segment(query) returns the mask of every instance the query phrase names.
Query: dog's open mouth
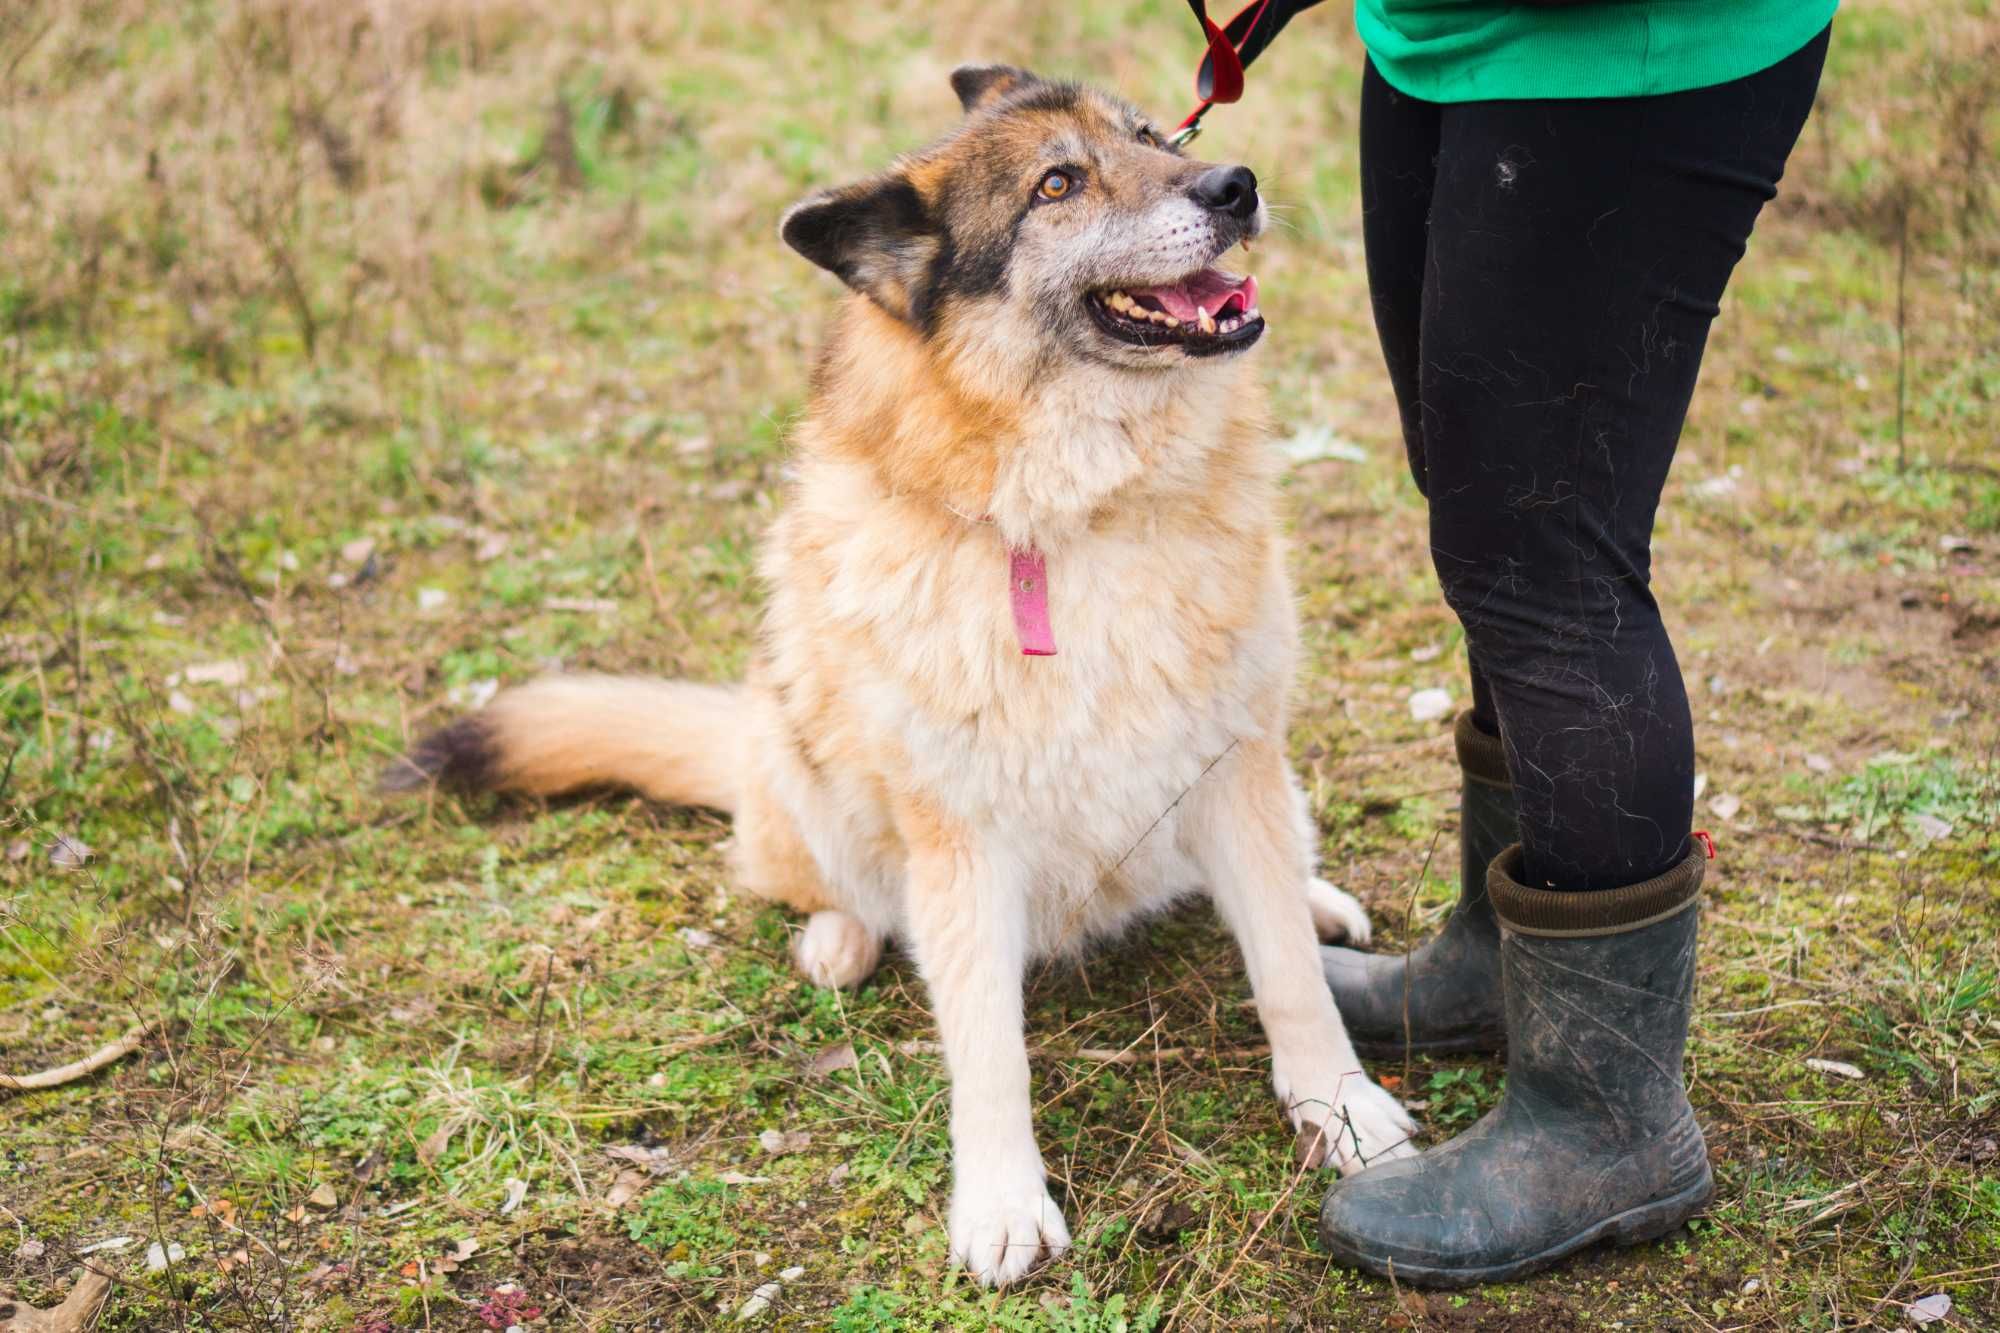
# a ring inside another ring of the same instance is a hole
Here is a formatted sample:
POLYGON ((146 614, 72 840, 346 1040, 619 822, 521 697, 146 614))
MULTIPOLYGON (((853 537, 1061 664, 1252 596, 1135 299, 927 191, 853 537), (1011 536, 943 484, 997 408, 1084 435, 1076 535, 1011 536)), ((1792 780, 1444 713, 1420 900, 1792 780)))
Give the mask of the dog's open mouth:
POLYGON ((1109 289, 1090 293, 1085 301, 1099 327, 1115 340, 1144 347, 1179 346, 1190 355, 1210 355, 1246 348, 1256 341, 1266 326, 1257 304, 1258 289, 1254 277, 1238 277, 1208 267, 1175 283, 1156 286, 1109 289))

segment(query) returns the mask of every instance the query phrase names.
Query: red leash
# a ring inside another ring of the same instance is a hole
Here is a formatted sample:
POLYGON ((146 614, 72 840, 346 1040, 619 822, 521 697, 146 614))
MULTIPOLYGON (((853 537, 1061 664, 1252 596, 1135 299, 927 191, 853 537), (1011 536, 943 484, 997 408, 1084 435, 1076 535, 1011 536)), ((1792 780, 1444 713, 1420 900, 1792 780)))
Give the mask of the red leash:
POLYGON ((1184 145, 1200 134, 1202 118, 1212 105, 1234 103, 1243 96, 1245 70, 1295 14, 1320 0, 1252 0, 1221 28, 1208 17, 1205 0, 1187 0, 1203 31, 1209 48, 1198 69, 1195 85, 1198 104, 1170 137, 1176 146, 1184 145))

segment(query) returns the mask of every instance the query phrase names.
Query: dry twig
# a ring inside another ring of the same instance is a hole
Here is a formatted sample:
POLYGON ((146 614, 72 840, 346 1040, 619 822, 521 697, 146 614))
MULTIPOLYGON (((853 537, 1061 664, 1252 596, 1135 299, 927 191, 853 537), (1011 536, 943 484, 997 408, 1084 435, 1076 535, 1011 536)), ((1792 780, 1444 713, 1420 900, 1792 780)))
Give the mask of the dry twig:
MULTIPOLYGON (((81 1079, 130 1054, 140 1046, 151 1031, 151 1025, 142 1025, 80 1060, 64 1065, 21 1076, 0 1074, 0 1091, 32 1091, 56 1087, 81 1079)), ((8 1326, 0 1321, 0 1330, 8 1326)))

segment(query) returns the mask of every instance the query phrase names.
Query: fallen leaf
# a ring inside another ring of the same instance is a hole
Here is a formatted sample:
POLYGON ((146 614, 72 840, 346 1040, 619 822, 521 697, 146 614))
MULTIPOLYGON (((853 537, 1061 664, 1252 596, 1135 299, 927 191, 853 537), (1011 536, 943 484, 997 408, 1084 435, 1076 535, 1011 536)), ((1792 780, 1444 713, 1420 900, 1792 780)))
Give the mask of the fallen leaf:
POLYGON ((309 1194, 306 1203, 317 1210, 327 1211, 336 1208, 339 1202, 337 1193, 331 1184, 322 1182, 309 1194))
POLYGON ((216 1260, 218 1269, 225 1274, 237 1268, 247 1265, 250 1261, 247 1250, 239 1248, 216 1260))
POLYGON ((615 1160, 626 1161, 643 1168, 650 1174, 655 1176, 663 1174, 671 1167, 673 1156, 668 1149, 660 1147, 645 1147, 637 1145, 617 1145, 604 1150, 605 1155, 615 1160))
POLYGON ((1184 1199, 1170 1198, 1155 1203, 1142 1214, 1138 1226, 1138 1231, 1141 1238, 1154 1243, 1162 1243, 1174 1239, 1182 1230, 1195 1222, 1198 1214, 1184 1199))
POLYGON ((1911 822, 1919 834, 1927 841, 1936 841, 1949 837, 1953 830, 1953 824, 1928 813, 1917 813, 1911 817, 1911 822))
POLYGON ((750 1175, 734 1170, 730 1170, 721 1173, 717 1178, 723 1184, 733 1186, 744 1186, 768 1183, 770 1178, 766 1177, 750 1175))
POLYGON ((67 835, 59 835, 50 849, 48 861, 57 868, 74 869, 83 867, 93 854, 93 849, 80 839, 67 835))
POLYGON ((160 1272, 166 1270, 170 1263, 179 1262, 185 1258, 185 1250, 180 1244, 171 1242, 165 1245, 156 1241, 149 1245, 146 1254, 146 1267, 149 1272, 160 1272))
POLYGON ((650 1178, 647 1173, 633 1168, 627 1168, 618 1172, 605 1196, 605 1202, 615 1210, 623 1207, 645 1190, 650 1185, 650 1178))
POLYGON ((16 1258, 25 1262, 30 1262, 42 1258, 47 1249, 45 1242, 34 1238, 29 1238, 22 1241, 17 1247, 14 1253, 16 1258))
POLYGON ((1723 820, 1732 820, 1741 811, 1743 803, 1740 797, 1732 794, 1723 793, 1711 798, 1708 803, 1708 809, 1717 818, 1723 820))
POLYGON ((811 1133, 804 1131, 782 1131, 775 1129, 768 1129, 759 1133, 758 1142, 765 1153, 775 1156, 786 1155, 804 1150, 811 1142, 811 1133))
POLYGON ((1910 1303, 1905 1310, 1910 1323, 1921 1326, 1942 1320, 1949 1316, 1953 1306, 1951 1299, 1946 1293, 1936 1293, 1910 1303))
POLYGON ((1867 1074, 1852 1063, 1818 1058, 1808 1058, 1804 1062, 1809 1069, 1851 1080, 1864 1080, 1867 1074))
POLYGON ((455 1127, 448 1121, 417 1145, 416 1154, 420 1161, 427 1165, 434 1163, 448 1151, 454 1132, 455 1127))
POLYGON ((807 1072, 813 1078, 824 1078, 837 1071, 856 1067, 858 1063, 857 1053, 851 1042, 841 1042, 824 1048, 815 1055, 808 1065, 807 1072))
POLYGON ((439 1275, 448 1275, 455 1272, 479 1250, 478 1241, 468 1238, 457 1242, 452 1250, 445 1254, 431 1260, 429 1264, 430 1271, 439 1275))
POLYGON ((528 1182, 518 1178, 511 1178, 506 1181, 506 1194, 498 1212, 503 1216, 509 1215, 518 1209, 526 1198, 529 1188, 528 1182))

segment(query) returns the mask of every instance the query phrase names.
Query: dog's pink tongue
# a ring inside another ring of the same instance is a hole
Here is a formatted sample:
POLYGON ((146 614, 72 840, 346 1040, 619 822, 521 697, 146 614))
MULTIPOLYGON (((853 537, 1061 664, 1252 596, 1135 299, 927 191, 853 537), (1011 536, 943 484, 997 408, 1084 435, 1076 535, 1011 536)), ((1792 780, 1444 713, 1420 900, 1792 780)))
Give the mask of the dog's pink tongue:
POLYGON ((1179 283, 1157 287, 1128 289, 1130 295, 1152 297, 1168 314, 1185 323, 1197 321, 1199 309, 1205 309, 1211 317, 1219 318, 1227 314, 1243 315, 1256 308, 1257 285, 1254 277, 1233 278, 1211 267, 1179 283))

